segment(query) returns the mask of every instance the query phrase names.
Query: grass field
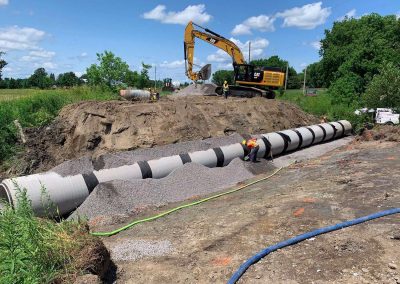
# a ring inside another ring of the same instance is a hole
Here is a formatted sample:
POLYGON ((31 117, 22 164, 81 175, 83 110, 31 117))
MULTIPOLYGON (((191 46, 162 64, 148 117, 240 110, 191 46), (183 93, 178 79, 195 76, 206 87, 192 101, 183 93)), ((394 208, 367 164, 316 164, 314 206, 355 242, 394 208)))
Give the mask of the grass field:
POLYGON ((117 98, 111 92, 107 91, 93 89, 86 87, 78 87, 76 88, 67 89, 45 90, 25 89, 17 90, 0 90, 0 162, 4 161, 15 154, 15 145, 17 141, 16 130, 13 121, 18 120, 23 127, 33 127, 40 126, 50 123, 64 105, 86 100, 108 100, 117 98))
POLYGON ((354 105, 349 105, 339 104, 333 101, 326 89, 319 89, 316 96, 304 96, 302 90, 289 90, 282 96, 277 96, 277 99, 283 100, 290 101, 298 105, 305 111, 312 114, 319 116, 325 116, 331 121, 343 119, 347 119, 356 122, 357 118, 354 115, 354 111, 358 107, 354 105))
POLYGON ((52 90, 48 90, 28 89, 0 89, 0 102, 3 101, 9 101, 26 97, 33 96, 39 94, 55 92, 52 90))

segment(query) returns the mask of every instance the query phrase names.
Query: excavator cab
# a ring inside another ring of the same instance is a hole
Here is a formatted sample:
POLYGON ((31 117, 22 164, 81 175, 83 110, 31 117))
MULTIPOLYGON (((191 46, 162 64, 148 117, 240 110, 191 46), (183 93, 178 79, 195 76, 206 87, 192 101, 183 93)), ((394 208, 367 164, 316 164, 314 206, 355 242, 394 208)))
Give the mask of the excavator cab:
POLYGON ((263 79, 263 71, 256 68, 255 66, 247 64, 235 64, 234 67, 235 81, 239 83, 240 82, 255 82, 260 83, 263 79))

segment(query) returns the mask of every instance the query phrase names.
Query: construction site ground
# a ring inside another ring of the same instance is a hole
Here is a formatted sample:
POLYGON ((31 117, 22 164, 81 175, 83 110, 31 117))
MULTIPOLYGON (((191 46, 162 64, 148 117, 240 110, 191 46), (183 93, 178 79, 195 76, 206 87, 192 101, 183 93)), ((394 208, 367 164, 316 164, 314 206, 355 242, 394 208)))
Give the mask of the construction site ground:
MULTIPOLYGON (((265 247, 314 229, 395 207, 400 207, 400 146, 399 142, 379 141, 364 141, 360 139, 316 158, 293 164, 269 179, 232 194, 194 207, 188 208, 152 222, 140 224, 115 236, 102 238, 109 249, 115 265, 109 272, 108 281, 120 283, 225 283, 236 269, 247 259, 265 247)), ((400 215, 394 215, 320 236, 272 253, 250 268, 239 282, 244 283, 400 283, 400 215)), ((152 215, 186 202, 167 205, 161 208, 144 210, 135 219, 152 215)), ((130 221, 126 219, 112 225, 92 226, 92 230, 106 230, 116 228, 130 221)), ((251 180, 259 179, 269 173, 262 173, 251 180)))

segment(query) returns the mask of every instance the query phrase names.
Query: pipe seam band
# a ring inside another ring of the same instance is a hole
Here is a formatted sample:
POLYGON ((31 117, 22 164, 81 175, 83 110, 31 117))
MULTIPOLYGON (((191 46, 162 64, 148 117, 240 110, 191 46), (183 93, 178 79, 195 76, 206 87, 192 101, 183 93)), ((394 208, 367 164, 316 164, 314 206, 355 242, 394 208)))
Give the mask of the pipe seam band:
POLYGON ((193 162, 192 161, 188 153, 184 153, 186 154, 179 154, 180 157, 183 164, 189 163, 193 162))
POLYGON ((217 147, 219 148, 213 148, 214 153, 215 152, 217 159, 217 165, 215 166, 219 167, 223 167, 224 163, 224 155, 221 149, 221 148, 217 147))
POLYGON ((315 132, 310 127, 306 127, 306 129, 307 129, 311 132, 312 136, 312 140, 309 146, 310 146, 314 143, 315 139, 315 132))
POLYGON ((297 148, 296 149, 296 150, 300 149, 303 143, 303 139, 302 135, 298 130, 294 129, 293 131, 298 135, 299 139, 299 144, 297 148))
POLYGON ((336 122, 342 127, 343 133, 342 131, 341 137, 344 137, 345 135, 345 128, 343 124, 339 121, 336 122))
POLYGON ((265 150, 266 148, 265 152, 264 157, 266 159, 270 156, 271 150, 271 148, 272 146, 270 142, 266 137, 262 136, 262 138, 261 138, 265 145, 265 150))
POLYGON ((150 166, 147 161, 138 161, 137 163, 139 166, 142 173, 142 177, 143 179, 152 178, 152 171, 150 166))
POLYGON ((324 142, 326 137, 326 131, 324 127, 318 124, 317 126, 320 127, 323 132, 323 137, 321 141, 322 142, 324 142))
POLYGON ((90 194, 99 183, 99 182, 96 176, 92 171, 91 173, 87 174, 82 174, 82 176, 84 180, 88 190, 89 194, 90 194))
POLYGON ((280 135, 284 141, 284 148, 282 152, 280 153, 285 153, 289 145, 290 142, 291 144, 291 140, 289 136, 285 134, 280 132, 275 132, 280 135))
POLYGON ((331 139, 332 140, 334 140, 337 132, 337 128, 335 127, 336 126, 331 123, 327 123, 333 128, 334 133, 331 139))

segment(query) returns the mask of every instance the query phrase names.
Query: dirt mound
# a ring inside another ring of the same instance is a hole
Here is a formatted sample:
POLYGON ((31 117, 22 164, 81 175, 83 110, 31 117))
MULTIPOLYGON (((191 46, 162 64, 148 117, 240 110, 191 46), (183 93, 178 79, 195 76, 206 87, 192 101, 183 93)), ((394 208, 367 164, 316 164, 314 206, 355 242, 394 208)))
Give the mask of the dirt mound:
POLYGON ((192 84, 188 86, 173 95, 181 96, 196 95, 208 96, 213 95, 217 95, 215 92, 217 85, 212 83, 205 83, 203 84, 192 84))
POLYGON ((234 133, 263 133, 306 125, 319 122, 316 118, 303 112, 296 106, 286 102, 256 98, 251 99, 231 98, 227 100, 217 97, 191 96, 170 97, 163 99, 156 103, 135 103, 124 101, 82 102, 64 107, 55 121, 45 128, 27 130, 28 141, 27 146, 28 152, 25 157, 28 164, 26 172, 30 172, 47 170, 67 160, 76 159, 84 156, 97 157, 106 153, 130 150, 141 148, 151 148, 157 145, 164 145, 213 137, 230 135, 234 133))
POLYGON ((400 142, 400 126, 382 125, 380 126, 375 126, 374 128, 370 130, 368 129, 364 129, 360 135, 359 137, 358 135, 357 141, 375 141, 379 140, 395 142, 400 142))

